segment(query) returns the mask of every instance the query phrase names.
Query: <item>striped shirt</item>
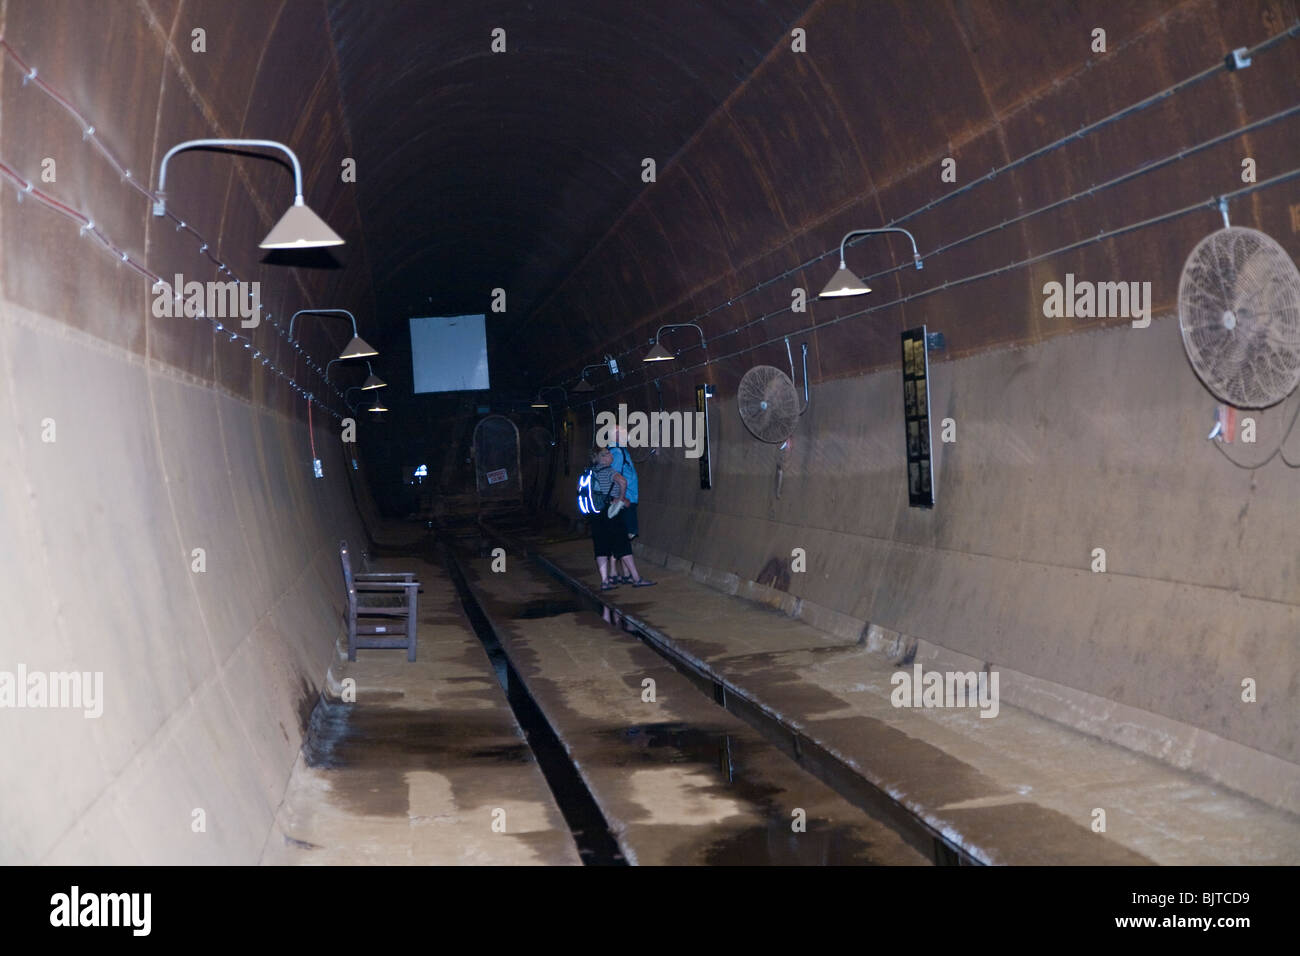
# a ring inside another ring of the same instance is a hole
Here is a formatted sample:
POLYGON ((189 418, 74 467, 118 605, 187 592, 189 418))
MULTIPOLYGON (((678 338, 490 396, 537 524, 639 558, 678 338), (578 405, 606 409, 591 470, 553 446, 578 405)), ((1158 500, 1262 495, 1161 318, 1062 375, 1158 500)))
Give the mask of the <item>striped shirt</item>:
POLYGON ((610 466, 596 467, 593 472, 593 488, 597 489, 603 494, 607 496, 612 496, 612 490, 614 483, 615 470, 610 466))

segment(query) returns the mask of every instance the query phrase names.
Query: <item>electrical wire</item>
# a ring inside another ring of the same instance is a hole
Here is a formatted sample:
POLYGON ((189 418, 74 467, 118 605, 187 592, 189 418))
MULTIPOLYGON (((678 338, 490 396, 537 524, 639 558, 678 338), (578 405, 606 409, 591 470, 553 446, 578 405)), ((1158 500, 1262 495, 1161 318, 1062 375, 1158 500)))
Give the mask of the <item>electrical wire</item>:
POLYGON ((1300 462, 1291 462, 1284 453, 1284 449, 1300 416, 1300 400, 1295 402, 1296 407, 1286 431, 1273 452, 1257 463, 1249 464, 1236 460, 1226 450, 1223 443, 1218 441, 1212 442, 1217 450, 1235 467, 1253 472, 1267 464, 1275 457, 1280 457, 1281 461, 1289 468, 1300 468, 1300 462))
MULTIPOLYGON (((969 234, 935 248, 922 258, 929 259, 974 240, 1085 198, 1122 184, 1245 134, 1251 133, 1284 119, 1300 113, 1300 103, 1261 119, 1218 135, 1158 160, 1151 161, 1133 170, 1012 218, 969 234)), ((713 336, 714 341, 736 334, 768 320, 792 311, 793 306, 786 307, 767 313, 731 329, 721 331, 713 336)), ((867 282, 899 272, 910 270, 912 264, 906 263, 863 276, 867 282)))
MULTIPOLYGON (((1226 63, 1220 62, 1143 99, 1017 158, 889 222, 888 227, 906 222, 999 176, 1120 120, 1134 115, 1210 77, 1228 69, 1226 63)), ((931 251, 921 258, 926 259, 971 240, 1073 201, 1100 192, 1235 137, 1270 124, 1295 113, 1300 106, 1278 113, 1147 164, 1105 183, 1096 185, 1069 197, 960 239, 931 251)), ((840 249, 838 245, 723 301, 690 320, 697 322, 795 273, 806 269, 840 249)), ((1247 49, 1247 55, 1252 56, 1270 49, 1286 39, 1300 35, 1300 19, 1288 28, 1247 49)), ((792 310, 788 306, 730 330, 725 330, 713 336, 714 340, 736 333, 757 323, 792 310)), ((864 277, 869 280, 910 268, 910 262, 864 277)), ((638 349, 634 347, 616 357, 624 360, 638 349)), ((850 246, 867 238, 849 241, 850 246)))
MULTIPOLYGON (((1175 219, 1196 211, 1217 208, 1220 201, 1232 199, 1300 177, 1300 167, 1229 193, 1194 203, 1176 210, 1123 226, 996 268, 931 287, 812 325, 799 331, 806 333, 813 332, 847 320, 910 302, 1021 268, 1089 245, 1175 219)), ((789 333, 783 333, 758 343, 714 358, 711 362, 719 362, 778 342, 789 333)), ((703 362, 665 373, 660 377, 666 378, 691 372, 710 363, 703 362)), ((619 388, 592 398, 594 402, 645 384, 641 382, 619 388)))
MULTIPOLYGON (((20 186, 19 199, 30 197, 79 225, 81 234, 94 236, 116 259, 151 281, 153 291, 158 292, 160 286, 169 287, 163 278, 139 262, 118 246, 87 216, 42 190, 38 189, 6 163, 0 161, 0 173, 20 186)), ((291 388, 318 404, 340 421, 342 416, 302 387, 282 369, 268 358, 263 358, 262 364, 279 377, 287 380, 291 388)), ((199 313, 194 319, 209 318, 215 332, 228 336, 229 342, 240 342, 244 349, 251 351, 253 360, 262 356, 261 349, 254 349, 251 339, 225 328, 225 323, 199 313)))
MULTIPOLYGON (((802 331, 811 332, 847 320, 997 275, 1110 238, 1172 220, 1195 211, 1218 207, 1219 203, 1300 177, 1300 167, 1243 188, 1134 223, 1111 230, 1008 265, 943 284, 816 324, 802 331)), ((1300 418, 1300 400, 1285 433, 1273 452, 1257 463, 1248 464, 1235 460, 1218 441, 1214 446, 1235 467, 1253 471, 1267 464, 1275 457, 1279 457, 1288 468, 1300 468, 1300 462, 1293 462, 1285 456, 1284 448, 1300 418)), ((789 338, 784 334, 716 358, 714 362, 722 361, 789 338)), ((593 410, 596 402, 647 383, 642 382, 613 390, 591 399, 593 410)), ((708 365, 708 361, 666 373, 656 380, 690 372, 708 365)))
MULTIPOLYGON (((906 222, 1003 174, 1118 121, 1138 113, 1227 68, 1226 64, 1217 64, 1017 158, 893 220, 888 225, 906 222)), ((1226 141, 1300 112, 1299 105, 1228 132, 1062 199, 941 246, 926 254, 926 259, 1066 204, 1096 194, 1226 141)), ((1123 227, 1009 265, 936 286, 802 329, 805 333, 981 279, 988 278, 1096 242, 1177 217, 1217 202, 1217 198, 1123 227)), ((20 186, 19 199, 29 195, 78 224, 83 234, 91 233, 114 257, 157 285, 164 280, 118 246, 86 216, 29 183, 13 168, 0 162, 0 171, 20 186)), ((158 197, 134 178, 95 134, 95 128, 73 105, 31 68, 2 36, 0 47, 23 71, 23 86, 32 83, 66 109, 82 127, 83 135, 130 186, 152 201, 158 197)), ((695 316, 696 322, 820 261, 837 250, 836 246, 695 316)), ((199 252, 238 283, 231 268, 212 254, 204 237, 171 211, 166 213, 177 225, 177 231, 188 230, 200 243, 199 252)), ((1299 20, 1289 28, 1248 49, 1248 56, 1262 52, 1300 32, 1299 20)), ((713 336, 715 341, 792 310, 789 306, 713 336)), ((1232 198, 1294 177, 1299 169, 1221 198, 1232 198)), ((779 336, 713 359, 719 362, 766 346, 786 336, 779 336)), ((339 419, 341 415, 301 388, 291 377, 290 385, 339 419)), ((281 337, 288 337, 269 312, 264 316, 281 337)), ((232 332, 229 341, 242 341, 246 350, 252 347, 251 340, 232 332)), ((875 279, 906 268, 900 265, 866 277, 875 279)), ((607 392, 601 398, 644 385, 644 381, 607 392)), ((307 357, 305 364, 324 379, 324 371, 307 357)), ((696 365, 667 373, 664 377, 686 373, 702 366, 696 365)), ((287 377, 281 369, 264 359, 277 375, 287 377)), ((326 380, 341 399, 344 394, 326 380)), ((215 331, 228 331, 217 321, 215 331)), ((637 349, 628 349, 620 358, 633 354, 637 349)))
MULTIPOLYGON (((96 129, 76 107, 38 74, 37 69, 27 63, 4 37, 0 35, 0 55, 14 62, 23 73, 22 86, 33 85, 50 97, 70 114, 81 128, 83 141, 90 143, 129 186, 151 201, 156 201, 158 196, 137 180, 96 134, 96 129)), ((12 167, 0 160, 0 172, 19 187, 18 200, 30 197, 78 224, 82 235, 91 234, 119 261, 150 280, 155 291, 166 281, 112 241, 89 217, 35 186, 12 167)), ((242 283, 227 264, 212 254, 209 243, 201 234, 168 208, 165 215, 175 223, 177 231, 189 232, 199 244, 198 252, 238 284, 242 283)), ((261 363, 289 383, 293 389, 305 395, 339 420, 343 416, 306 390, 267 357, 261 363)), ((250 339, 224 329, 223 324, 209 318, 217 331, 230 333, 230 342, 241 341, 245 349, 252 351, 254 359, 262 355, 250 339)), ((325 378, 324 370, 308 356, 304 356, 304 364, 319 376, 342 399, 343 393, 325 378)), ((272 313, 263 311, 262 316, 281 338, 289 341, 285 330, 275 321, 272 313)), ((298 353, 302 351, 298 343, 290 342, 298 353)))
POLYGON ((312 402, 310 396, 308 396, 307 408, 308 414, 309 438, 313 461, 318 459, 314 442, 314 433, 312 413, 312 402))

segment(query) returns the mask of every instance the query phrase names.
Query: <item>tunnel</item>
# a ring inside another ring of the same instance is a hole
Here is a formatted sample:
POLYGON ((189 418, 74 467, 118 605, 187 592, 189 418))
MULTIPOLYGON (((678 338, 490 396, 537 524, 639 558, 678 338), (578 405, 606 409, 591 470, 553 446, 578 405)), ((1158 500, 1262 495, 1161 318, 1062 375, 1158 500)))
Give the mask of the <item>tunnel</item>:
POLYGON ((0 607, 0 863, 61 866, 272 865, 1292 865, 1300 863, 1300 325, 1300 10, 1294 0, 662 0, 0 0, 0 607))

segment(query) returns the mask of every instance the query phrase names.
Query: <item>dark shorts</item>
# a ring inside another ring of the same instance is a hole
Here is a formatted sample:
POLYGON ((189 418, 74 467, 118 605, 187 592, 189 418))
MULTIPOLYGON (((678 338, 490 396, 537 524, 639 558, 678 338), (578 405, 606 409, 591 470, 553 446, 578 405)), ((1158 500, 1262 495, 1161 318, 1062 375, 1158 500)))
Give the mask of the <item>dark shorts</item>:
POLYGON ((603 512, 589 516, 595 557, 610 557, 619 558, 631 554, 631 550, 622 512, 611 519, 603 512))
POLYGON ((633 503, 624 507, 620 516, 624 518, 626 532, 630 537, 639 534, 639 530, 637 518, 637 504, 633 503))

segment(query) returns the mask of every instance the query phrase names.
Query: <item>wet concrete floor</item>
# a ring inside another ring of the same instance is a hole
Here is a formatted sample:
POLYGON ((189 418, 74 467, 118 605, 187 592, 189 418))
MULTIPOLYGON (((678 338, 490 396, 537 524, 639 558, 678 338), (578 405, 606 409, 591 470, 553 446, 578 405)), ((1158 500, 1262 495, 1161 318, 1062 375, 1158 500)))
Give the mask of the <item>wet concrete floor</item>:
MULTIPOLYGON (((660 585, 646 590, 619 589, 600 595, 601 601, 656 626, 685 657, 705 663, 714 674, 825 750, 981 862, 1009 864, 1294 864, 1300 861, 1300 818, 1203 778, 1004 703, 996 719, 982 719, 972 708, 901 709, 891 705, 892 677, 899 668, 887 658, 762 605, 718 592, 686 574, 637 558, 642 571, 660 585), (1094 829, 1098 809, 1105 810, 1105 831, 1094 829)), ((532 543, 570 574, 590 585, 597 580, 589 542, 582 540, 537 541, 532 543)))
POLYGON ((331 669, 332 692, 321 697, 311 711, 306 737, 261 860, 267 864, 411 864, 578 865, 581 861, 571 833, 498 684, 487 655, 462 616, 453 586, 439 567, 405 558, 387 563, 385 570, 416 570, 424 586, 420 596, 418 661, 408 664, 403 650, 361 650, 355 663, 349 663, 341 648, 331 669), (341 682, 355 680, 355 701, 343 700, 341 682))
POLYGON ((628 860, 640 864, 777 865, 923 865, 929 862, 887 825, 851 804, 796 765, 743 722, 714 703, 635 636, 626 633, 612 615, 595 612, 562 585, 524 560, 508 559, 506 572, 492 572, 490 560, 462 555, 466 573, 506 652, 582 774, 628 860))

